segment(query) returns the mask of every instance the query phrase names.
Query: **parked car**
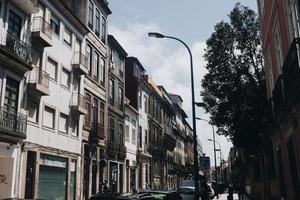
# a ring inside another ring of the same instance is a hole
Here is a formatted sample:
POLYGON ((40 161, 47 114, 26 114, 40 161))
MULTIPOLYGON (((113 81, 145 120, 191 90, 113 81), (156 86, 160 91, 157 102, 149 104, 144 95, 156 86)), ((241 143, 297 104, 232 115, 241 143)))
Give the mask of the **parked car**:
POLYGON ((195 198, 195 187, 191 186, 182 186, 184 187, 179 187, 177 190, 177 191, 182 198, 184 200, 194 200, 195 198))
POLYGON ((175 190, 170 191, 166 190, 144 190, 146 191, 142 191, 137 194, 144 194, 151 195, 156 200, 183 200, 179 193, 175 190))

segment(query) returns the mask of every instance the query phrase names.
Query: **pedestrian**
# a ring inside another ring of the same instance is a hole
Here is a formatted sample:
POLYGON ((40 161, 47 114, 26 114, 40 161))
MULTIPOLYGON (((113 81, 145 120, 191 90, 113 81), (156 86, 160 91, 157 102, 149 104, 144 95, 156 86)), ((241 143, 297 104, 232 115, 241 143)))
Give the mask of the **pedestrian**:
POLYGON ((103 193, 107 193, 109 189, 107 180, 104 180, 104 183, 102 185, 102 191, 103 193))
POLYGON ((239 183, 238 186, 238 196, 239 200, 244 200, 244 187, 242 183, 239 183))
POLYGON ((234 190, 232 184, 229 184, 228 189, 228 194, 227 199, 229 200, 233 200, 233 194, 234 190))
POLYGON ((201 181, 201 191, 202 189, 201 194, 201 200, 209 200, 209 187, 206 182, 207 181, 203 181, 202 183, 201 181))

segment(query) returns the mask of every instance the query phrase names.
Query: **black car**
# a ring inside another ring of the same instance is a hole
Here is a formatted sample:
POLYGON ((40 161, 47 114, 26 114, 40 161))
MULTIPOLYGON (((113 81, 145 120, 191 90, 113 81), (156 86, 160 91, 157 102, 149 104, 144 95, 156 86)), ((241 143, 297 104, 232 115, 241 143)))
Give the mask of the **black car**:
POLYGON ((105 193, 107 194, 100 193, 96 195, 91 197, 90 200, 183 200, 179 194, 175 191, 171 191, 153 190, 147 190, 137 193, 139 194, 124 196, 115 194, 111 194, 105 193))

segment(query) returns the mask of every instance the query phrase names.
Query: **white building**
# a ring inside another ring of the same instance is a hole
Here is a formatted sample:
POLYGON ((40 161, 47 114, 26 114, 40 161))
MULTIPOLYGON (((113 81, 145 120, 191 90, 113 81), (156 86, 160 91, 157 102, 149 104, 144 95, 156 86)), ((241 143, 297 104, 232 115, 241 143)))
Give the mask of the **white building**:
POLYGON ((35 68, 27 75, 28 109, 28 116, 27 137, 24 144, 21 159, 20 186, 19 197, 24 198, 58 198, 79 199, 80 193, 82 189, 80 184, 81 158, 82 123, 83 115, 87 113, 81 81, 81 71, 77 70, 78 66, 85 65, 80 60, 85 38, 86 28, 63 4, 47 0, 39 2, 39 8, 38 13, 31 15, 31 39, 33 43, 33 64, 35 68))
POLYGON ((137 150, 138 132, 139 114, 137 110, 131 106, 129 105, 129 101, 127 98, 125 105, 125 145, 127 148, 125 164, 125 193, 132 193, 138 189, 137 186, 139 179, 138 181, 137 159, 137 150))
POLYGON ((31 1, 25 0, 21 2, 14 0, 9 1, 5 0, 1 0, 0 3, 0 92, 1 96, 0 101, 0 178, 0 199, 6 198, 19 197, 19 186, 18 184, 22 179, 20 168, 20 158, 23 148, 22 143, 26 136, 26 126, 27 122, 26 109, 26 80, 25 76, 32 68, 32 51, 30 37, 30 14, 38 12, 38 6, 31 1))

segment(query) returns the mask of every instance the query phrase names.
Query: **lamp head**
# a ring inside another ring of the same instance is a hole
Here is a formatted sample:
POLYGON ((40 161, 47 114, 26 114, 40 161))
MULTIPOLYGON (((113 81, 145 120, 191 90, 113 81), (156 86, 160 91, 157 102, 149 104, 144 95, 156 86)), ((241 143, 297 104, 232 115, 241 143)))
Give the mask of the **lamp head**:
POLYGON ((195 102, 195 104, 196 106, 206 108, 207 106, 205 103, 201 102, 195 102))
POLYGON ((164 38, 165 36, 163 34, 155 32, 149 32, 148 35, 149 37, 160 38, 164 38))

